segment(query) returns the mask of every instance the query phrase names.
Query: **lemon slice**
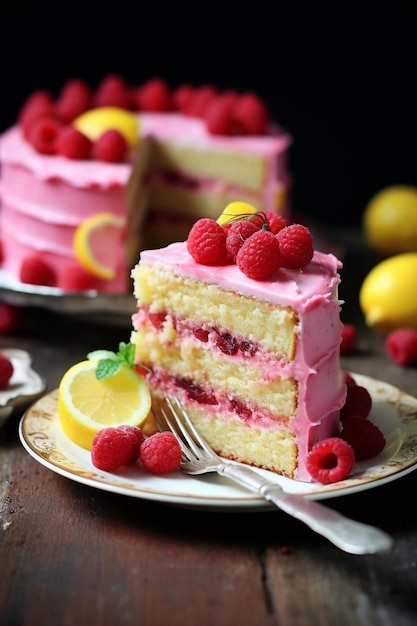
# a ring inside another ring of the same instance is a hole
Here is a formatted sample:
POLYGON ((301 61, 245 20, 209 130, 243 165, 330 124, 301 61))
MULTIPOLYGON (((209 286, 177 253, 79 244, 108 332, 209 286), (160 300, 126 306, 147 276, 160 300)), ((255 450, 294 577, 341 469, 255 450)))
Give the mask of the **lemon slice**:
POLYGON ((130 149, 134 148, 138 141, 139 127, 139 121, 138 116, 131 112, 121 108, 115 107, 97 107, 99 108, 89 110, 77 117, 73 122, 73 126, 94 142, 106 131, 112 129, 118 130, 125 138, 130 149))
POLYGON ((126 424, 140 427, 145 421, 151 408, 151 394, 146 381, 127 365, 122 365, 117 373, 107 378, 98 380, 96 374, 97 361, 87 360, 74 365, 65 373, 60 382, 58 396, 58 413, 61 426, 67 437, 81 447, 91 451, 93 438, 101 429, 126 424))
POLYGON ((77 259, 83 267, 98 277, 109 280, 114 279, 116 271, 114 265, 115 256, 114 251, 123 234, 125 223, 123 218, 111 213, 104 212, 95 215, 87 219, 78 226, 74 234, 73 245, 75 255, 77 259))
POLYGON ((257 212, 257 209, 252 205, 248 203, 241 201, 235 201, 228 204, 225 208, 222 213, 216 221, 221 225, 225 223, 235 216, 249 214, 253 214, 257 212))

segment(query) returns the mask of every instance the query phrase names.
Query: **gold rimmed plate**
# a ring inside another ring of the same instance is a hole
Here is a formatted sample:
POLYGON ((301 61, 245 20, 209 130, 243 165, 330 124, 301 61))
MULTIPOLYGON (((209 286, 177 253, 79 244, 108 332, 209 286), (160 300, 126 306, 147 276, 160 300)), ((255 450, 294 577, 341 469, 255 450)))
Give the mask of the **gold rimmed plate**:
MULTIPOLYGON (((23 446, 34 459, 54 472, 69 479, 91 487, 123 495, 168 503, 178 506, 223 510, 248 510, 277 509, 259 497, 217 475, 208 475, 197 477, 188 476, 178 471, 163 477, 153 476, 137 465, 127 467, 113 473, 99 471, 91 464, 91 453, 77 446, 66 437, 60 426, 57 411, 58 390, 54 390, 37 401, 27 410, 20 423, 19 434, 23 446)), ((311 499, 322 499, 342 496, 373 488, 398 479, 417 468, 417 399, 390 384, 361 375, 354 374, 356 381, 367 388, 371 394, 373 403, 370 419, 382 429, 387 443, 381 454, 367 461, 357 463, 347 479, 328 485, 292 480, 264 470, 258 470, 267 478, 277 483, 286 491, 299 493, 311 499)))

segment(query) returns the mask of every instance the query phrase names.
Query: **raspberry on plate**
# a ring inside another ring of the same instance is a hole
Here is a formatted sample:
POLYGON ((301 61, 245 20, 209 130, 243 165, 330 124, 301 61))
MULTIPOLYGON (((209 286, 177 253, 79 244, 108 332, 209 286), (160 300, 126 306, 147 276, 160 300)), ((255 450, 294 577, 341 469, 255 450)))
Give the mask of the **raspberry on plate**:
POLYGON ((146 470, 153 474, 162 475, 170 473, 178 469, 181 461, 181 449, 177 437, 171 432, 165 431, 155 433, 147 438, 142 444, 140 448, 140 459, 142 464, 146 470))
POLYGON ((323 484, 330 484, 345 479, 351 471, 355 461, 354 451, 351 445, 343 439, 338 437, 333 437, 318 442, 313 446, 308 455, 306 461, 306 467, 313 479, 323 484))
POLYGON ((138 459, 137 451, 140 444, 137 434, 124 426, 118 427, 110 427, 100 430, 94 438, 92 444, 91 457, 93 465, 99 469, 110 472, 118 470, 121 467, 138 459))
POLYGON ((367 418, 372 408, 372 398, 368 390, 363 386, 355 384, 349 384, 347 387, 346 401, 340 412, 340 417, 342 424, 352 415, 359 415, 364 418, 367 418))
POLYGON ((351 445, 354 451, 356 461, 366 460, 375 456, 384 449, 386 442, 385 438, 381 430, 373 423, 369 420, 359 415, 352 415, 344 422, 342 431, 340 436, 351 445))

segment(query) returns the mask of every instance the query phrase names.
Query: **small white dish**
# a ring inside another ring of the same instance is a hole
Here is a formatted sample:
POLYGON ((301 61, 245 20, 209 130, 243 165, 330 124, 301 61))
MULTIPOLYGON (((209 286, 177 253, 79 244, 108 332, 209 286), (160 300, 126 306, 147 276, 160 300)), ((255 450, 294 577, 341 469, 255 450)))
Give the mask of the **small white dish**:
POLYGON ((3 348, 0 352, 10 359, 14 369, 13 374, 6 388, 0 390, 0 426, 14 413, 21 412, 37 399, 45 392, 47 385, 45 380, 36 372, 32 368, 32 359, 29 353, 21 349, 9 348, 3 348))

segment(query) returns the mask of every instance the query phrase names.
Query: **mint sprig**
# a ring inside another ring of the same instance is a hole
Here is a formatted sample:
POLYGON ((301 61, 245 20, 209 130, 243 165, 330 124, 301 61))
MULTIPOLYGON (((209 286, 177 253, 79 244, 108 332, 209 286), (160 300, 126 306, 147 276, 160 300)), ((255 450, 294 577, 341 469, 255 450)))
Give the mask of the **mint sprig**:
POLYGON ((122 365, 126 365, 129 367, 133 368, 135 364, 134 360, 135 356, 135 346, 131 343, 120 342, 118 352, 115 352, 107 350, 96 350, 87 354, 87 359, 97 361, 96 377, 99 381, 110 377, 116 374, 120 369, 122 365))

